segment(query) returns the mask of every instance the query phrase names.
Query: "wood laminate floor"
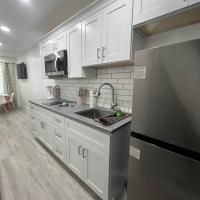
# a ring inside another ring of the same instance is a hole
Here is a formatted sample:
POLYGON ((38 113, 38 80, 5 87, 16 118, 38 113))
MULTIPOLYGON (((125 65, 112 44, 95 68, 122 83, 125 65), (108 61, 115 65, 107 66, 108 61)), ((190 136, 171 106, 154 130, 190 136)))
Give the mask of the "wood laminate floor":
POLYGON ((7 200, 72 200, 89 200, 98 199, 87 187, 83 186, 73 174, 68 170, 34 138, 31 131, 31 120, 29 115, 23 111, 18 110, 7 114, 0 112, 0 162, 3 185, 2 193, 6 192, 7 193, 2 195, 7 200))

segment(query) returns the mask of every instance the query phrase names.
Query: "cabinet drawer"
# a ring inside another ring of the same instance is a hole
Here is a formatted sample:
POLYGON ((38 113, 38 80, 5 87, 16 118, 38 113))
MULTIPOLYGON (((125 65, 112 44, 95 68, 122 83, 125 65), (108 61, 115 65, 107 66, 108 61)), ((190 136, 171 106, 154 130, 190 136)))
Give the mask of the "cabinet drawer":
POLYGON ((109 154, 110 148, 110 136, 100 131, 94 129, 87 126, 71 120, 69 120, 68 128, 67 131, 72 134, 77 134, 84 139, 89 143, 95 146, 103 151, 108 154, 109 154))

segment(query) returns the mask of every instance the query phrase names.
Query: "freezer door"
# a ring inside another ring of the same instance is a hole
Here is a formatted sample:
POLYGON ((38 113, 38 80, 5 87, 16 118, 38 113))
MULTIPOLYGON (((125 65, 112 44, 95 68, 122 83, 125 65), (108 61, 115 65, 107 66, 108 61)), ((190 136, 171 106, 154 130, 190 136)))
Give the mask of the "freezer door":
POLYGON ((137 67, 146 66, 146 72, 145 77, 136 77, 133 94, 133 118, 132 131, 137 133, 144 134, 149 137, 187 149, 196 152, 200 152, 200 88, 199 90, 200 82, 200 40, 191 41, 182 43, 139 52, 136 54, 136 73, 138 68, 137 67))
POLYGON ((128 186, 128 200, 200 200, 200 162, 181 156, 177 154, 147 143, 137 139, 131 138, 131 145, 129 165, 128 186))

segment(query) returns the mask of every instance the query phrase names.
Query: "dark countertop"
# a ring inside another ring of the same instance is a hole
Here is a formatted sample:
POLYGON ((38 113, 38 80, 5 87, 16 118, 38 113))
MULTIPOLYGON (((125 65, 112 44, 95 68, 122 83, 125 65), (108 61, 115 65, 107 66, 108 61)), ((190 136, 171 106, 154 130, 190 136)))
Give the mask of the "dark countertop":
MULTIPOLYGON (((59 107, 58 105, 48 106, 47 106, 41 103, 46 102, 50 101, 46 99, 45 99, 42 99, 38 100, 29 100, 29 102, 36 105, 51 111, 62 116, 69 118, 94 128, 104 132, 108 134, 112 134, 115 131, 123 126, 128 124, 131 123, 131 116, 124 119, 112 125, 108 126, 106 126, 94 121, 93 119, 90 119, 80 115, 76 114, 76 112, 83 111, 88 109, 92 109, 88 106, 90 105, 82 105, 80 106, 76 105, 73 107, 59 107)), ((100 109, 104 110, 108 110, 110 109, 101 108, 100 109)), ((98 106, 97 108, 99 108, 98 106)))

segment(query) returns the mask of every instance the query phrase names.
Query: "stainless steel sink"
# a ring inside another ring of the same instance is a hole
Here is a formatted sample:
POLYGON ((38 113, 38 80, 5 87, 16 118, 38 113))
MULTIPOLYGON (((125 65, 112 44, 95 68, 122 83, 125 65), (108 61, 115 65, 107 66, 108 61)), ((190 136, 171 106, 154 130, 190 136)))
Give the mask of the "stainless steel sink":
POLYGON ((78 112, 76 114, 92 119, 96 119, 111 115, 112 115, 115 113, 111 111, 107 111, 99 109, 93 108, 95 109, 90 109, 78 112))
POLYGON ((115 112, 103 110, 95 108, 92 109, 84 110, 85 111, 76 112, 76 114, 77 114, 84 117, 95 120, 97 122, 107 126, 111 125, 119 121, 124 119, 129 116, 131 115, 128 113, 123 113, 123 115, 121 116, 117 116, 116 117, 115 112))
POLYGON ((41 103, 47 106, 59 105, 63 105, 62 104, 64 105, 67 104, 75 104, 75 102, 74 101, 64 100, 51 100, 41 103))

